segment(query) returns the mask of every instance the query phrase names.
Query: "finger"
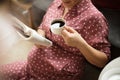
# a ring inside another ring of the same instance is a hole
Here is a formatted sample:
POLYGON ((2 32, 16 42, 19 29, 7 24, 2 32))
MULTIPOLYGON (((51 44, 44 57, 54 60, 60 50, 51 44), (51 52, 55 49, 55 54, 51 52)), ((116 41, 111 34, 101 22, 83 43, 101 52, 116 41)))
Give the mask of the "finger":
POLYGON ((62 36, 67 37, 71 34, 65 29, 62 31, 62 36))
POLYGON ((70 32, 72 33, 77 32, 71 27, 66 26, 65 29, 70 32))
POLYGON ((64 40, 65 44, 67 44, 66 41, 66 37, 62 35, 62 36, 64 40))
POLYGON ((40 29, 39 28, 37 32, 42 36, 45 37, 45 31, 44 31, 40 29))
POLYGON ((36 47, 40 48, 44 48, 46 47, 41 45, 35 44, 36 47))

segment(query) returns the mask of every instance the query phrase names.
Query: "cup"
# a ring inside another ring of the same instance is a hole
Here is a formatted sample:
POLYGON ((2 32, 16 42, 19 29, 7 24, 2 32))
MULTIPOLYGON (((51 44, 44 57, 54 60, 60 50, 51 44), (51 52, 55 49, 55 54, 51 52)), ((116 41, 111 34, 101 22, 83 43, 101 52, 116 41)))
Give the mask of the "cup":
POLYGON ((51 24, 51 32, 58 35, 61 35, 61 32, 65 25, 65 20, 61 19, 56 19, 52 21, 51 24))

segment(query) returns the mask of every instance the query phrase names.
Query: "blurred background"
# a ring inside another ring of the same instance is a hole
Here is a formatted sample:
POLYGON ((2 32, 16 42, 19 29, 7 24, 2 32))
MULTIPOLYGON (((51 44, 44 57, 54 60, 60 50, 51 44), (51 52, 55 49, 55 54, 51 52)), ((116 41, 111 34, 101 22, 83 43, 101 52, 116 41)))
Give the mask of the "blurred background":
MULTIPOLYGON (((35 29, 36 31, 40 24, 45 13, 50 4, 53 0, 0 0, 0 10, 3 10, 8 12, 14 15, 15 16, 31 28, 35 29)), ((0 59, 0 64, 6 64, 14 62, 21 60, 26 60, 27 58, 27 56, 33 45, 33 44, 23 40, 14 32, 14 30, 12 31, 7 27, 0 25, 0 59), (3 51, 3 47, 4 45, 5 49, 3 51), (2 36, 4 37, 1 37, 2 36)), ((112 52, 111 60, 117 58, 119 55, 120 57, 120 23, 118 22, 120 18, 120 9, 118 10, 103 9, 99 7, 96 6, 104 15, 107 19, 110 26, 109 29, 110 34, 109 35, 109 39, 111 43, 111 54, 112 52)), ((91 65, 92 64, 87 63, 85 73, 85 77, 84 75, 83 80, 98 80, 98 77, 102 69, 100 69, 96 67, 91 65)), ((93 0, 94 2, 98 0, 93 0)))

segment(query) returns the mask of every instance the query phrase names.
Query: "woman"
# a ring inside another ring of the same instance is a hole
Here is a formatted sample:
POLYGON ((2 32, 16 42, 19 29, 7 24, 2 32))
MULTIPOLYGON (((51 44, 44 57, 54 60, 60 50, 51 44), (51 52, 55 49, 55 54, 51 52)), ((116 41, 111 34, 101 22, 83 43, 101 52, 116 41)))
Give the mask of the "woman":
POLYGON ((31 80, 29 79, 36 80, 80 80, 84 71, 85 63, 85 59, 95 66, 102 67, 105 65, 110 57, 110 48, 109 50, 110 45, 107 39, 108 33, 108 26, 104 17, 93 5, 90 0, 55 0, 51 5, 48 10, 45 16, 44 17, 43 21, 38 30, 38 34, 39 33, 52 41, 53 41, 53 46, 49 47, 43 47, 39 45, 34 46, 28 57, 28 60, 25 62, 17 62, 13 64, 9 64, 2 67, 1 71, 4 76, 7 80, 31 80), (52 21, 57 18, 63 18, 66 20, 66 24, 65 28, 61 31, 62 36, 56 35, 50 32, 50 25, 52 21))

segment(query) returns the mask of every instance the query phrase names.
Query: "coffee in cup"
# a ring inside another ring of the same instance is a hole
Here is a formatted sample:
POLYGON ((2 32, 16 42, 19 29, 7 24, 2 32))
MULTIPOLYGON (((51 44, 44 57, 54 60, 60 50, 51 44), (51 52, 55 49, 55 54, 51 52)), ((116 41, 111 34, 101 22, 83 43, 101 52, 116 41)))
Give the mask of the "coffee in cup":
POLYGON ((52 21, 51 26, 51 32, 58 35, 61 35, 61 32, 63 28, 65 25, 65 21, 62 19, 56 19, 52 21))

